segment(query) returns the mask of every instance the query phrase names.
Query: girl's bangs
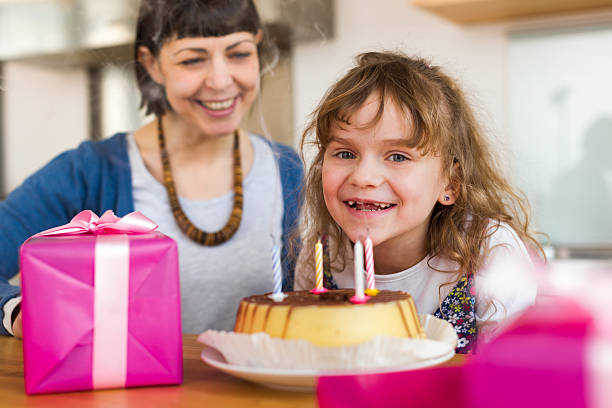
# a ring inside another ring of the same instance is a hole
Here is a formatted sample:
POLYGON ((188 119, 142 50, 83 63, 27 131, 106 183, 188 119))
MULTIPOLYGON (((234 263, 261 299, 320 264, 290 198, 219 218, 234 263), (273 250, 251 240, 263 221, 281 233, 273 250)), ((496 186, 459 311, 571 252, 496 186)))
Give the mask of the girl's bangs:
MULTIPOLYGON (((322 147, 325 148, 329 142, 333 126, 337 126, 345 131, 347 126, 351 126, 351 118, 363 105, 367 99, 375 92, 384 93, 378 90, 375 81, 369 81, 366 85, 361 83, 356 86, 351 87, 343 92, 339 90, 332 91, 324 101, 321 107, 317 119, 318 127, 317 137, 322 147)), ((368 123, 361 127, 363 129, 368 129, 376 125, 380 120, 384 111, 384 99, 380 97, 377 113, 373 119, 368 123)))
POLYGON ((428 101, 427 95, 409 94, 393 87, 389 88, 393 91, 388 93, 388 98, 399 107, 405 119, 409 124, 410 134, 406 135, 409 140, 409 146, 418 150, 422 155, 439 154, 443 149, 445 134, 444 127, 440 122, 444 116, 442 112, 440 103, 435 103, 428 101))
POLYGON ((424 155, 431 153, 436 154, 442 151, 442 144, 440 140, 436 141, 433 135, 440 126, 436 126, 431 119, 419 114, 419 109, 414 106, 415 104, 398 94, 398 92, 389 91, 392 87, 382 85, 353 92, 346 93, 337 98, 327 100, 326 104, 330 108, 319 116, 319 128, 318 137, 320 145, 325 148, 331 139, 332 126, 337 126, 344 130, 351 125, 351 118, 363 105, 372 94, 378 92, 380 96, 378 101, 379 105, 375 116, 367 123, 359 128, 364 129, 370 129, 379 123, 383 115, 386 104, 393 103, 399 108, 406 122, 410 124, 410 133, 404 136, 410 141, 409 146, 418 150, 424 155))

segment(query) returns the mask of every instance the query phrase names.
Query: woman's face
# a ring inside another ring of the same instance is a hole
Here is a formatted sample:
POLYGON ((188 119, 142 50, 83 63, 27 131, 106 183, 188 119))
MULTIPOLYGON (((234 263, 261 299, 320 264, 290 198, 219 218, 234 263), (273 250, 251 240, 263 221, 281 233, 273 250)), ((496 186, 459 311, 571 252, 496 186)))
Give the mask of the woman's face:
POLYGON ((193 37, 167 40, 160 50, 158 58, 152 60, 148 70, 154 81, 164 86, 167 98, 174 112, 190 125, 195 127, 208 136, 222 136, 232 133, 239 125, 243 117, 249 110, 259 90, 259 61, 257 51, 259 36, 248 32, 239 32, 219 37, 193 37))

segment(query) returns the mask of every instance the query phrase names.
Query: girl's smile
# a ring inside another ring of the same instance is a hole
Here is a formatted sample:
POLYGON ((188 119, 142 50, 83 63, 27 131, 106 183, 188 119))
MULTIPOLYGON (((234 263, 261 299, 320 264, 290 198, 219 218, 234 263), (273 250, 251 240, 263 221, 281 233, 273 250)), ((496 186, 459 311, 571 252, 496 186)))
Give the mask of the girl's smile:
POLYGON ((379 216, 387 213, 396 206, 396 204, 385 202, 374 201, 366 199, 355 198, 353 199, 345 200, 344 203, 349 207, 349 211, 353 212, 355 216, 372 217, 379 216))
POLYGON ((443 176, 441 157, 430 154, 423 156, 418 149, 410 146, 410 120, 392 101, 385 101, 383 114, 377 122, 373 124, 379 105, 379 95, 375 94, 369 97, 360 108, 352 114, 348 123, 337 124, 332 128, 331 139, 325 150, 322 171, 322 179, 324 199, 331 216, 352 241, 364 238, 368 231, 378 254, 388 253, 393 256, 410 252, 420 260, 426 253, 426 240, 430 217, 436 201, 442 202, 448 183, 447 177, 443 176))

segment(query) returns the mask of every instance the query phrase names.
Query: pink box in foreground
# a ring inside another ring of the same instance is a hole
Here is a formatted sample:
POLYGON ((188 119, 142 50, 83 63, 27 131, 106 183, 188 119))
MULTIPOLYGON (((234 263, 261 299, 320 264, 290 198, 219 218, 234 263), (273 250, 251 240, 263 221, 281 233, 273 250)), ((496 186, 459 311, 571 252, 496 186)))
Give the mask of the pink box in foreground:
MULTIPOLYGON (((21 250, 21 261, 24 370, 26 393, 33 394, 85 390, 93 389, 92 366, 94 327, 94 273, 96 236, 92 235, 37 237, 24 244, 21 250)), ((182 383, 182 344, 179 279, 176 242, 164 235, 155 233, 129 235, 129 285, 127 327, 127 356, 125 386, 131 387, 182 383)))

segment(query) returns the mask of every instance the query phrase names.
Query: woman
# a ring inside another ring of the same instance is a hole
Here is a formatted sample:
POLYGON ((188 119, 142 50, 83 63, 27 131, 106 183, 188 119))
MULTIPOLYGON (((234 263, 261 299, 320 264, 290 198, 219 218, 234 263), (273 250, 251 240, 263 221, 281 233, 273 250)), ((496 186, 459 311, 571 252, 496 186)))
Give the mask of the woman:
MULTIPOLYGON (((120 217, 137 209, 159 224, 159 230, 178 241, 184 333, 197 333, 209 328, 231 330, 237 302, 243 296, 272 290, 272 245, 282 245, 285 259, 287 237, 297 218, 297 200, 302 180, 301 161, 291 149, 237 128, 259 93, 261 67, 267 56, 260 21, 252 0, 146 0, 141 5, 137 25, 135 49, 136 74, 142 97, 142 107, 156 119, 131 134, 121 133, 101 142, 84 142, 77 149, 63 153, 28 179, 0 205, 0 303, 1 333, 20 336, 19 288, 8 285, 7 280, 18 272, 17 249, 27 237, 53 226, 64 224, 84 208, 99 213, 112 208, 120 217)), ((284 261, 284 290, 291 289, 293 282, 293 267, 284 261)))

